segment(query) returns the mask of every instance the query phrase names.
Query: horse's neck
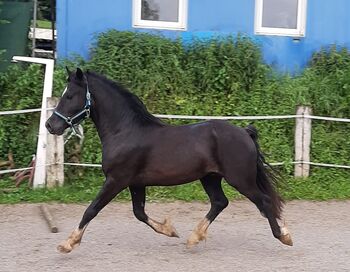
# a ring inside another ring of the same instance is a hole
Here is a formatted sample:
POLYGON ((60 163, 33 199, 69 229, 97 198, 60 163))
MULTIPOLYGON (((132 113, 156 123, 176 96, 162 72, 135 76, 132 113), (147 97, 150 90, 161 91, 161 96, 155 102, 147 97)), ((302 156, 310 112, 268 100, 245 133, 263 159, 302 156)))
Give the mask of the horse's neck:
POLYGON ((105 83, 97 79, 91 81, 91 88, 92 98, 91 117, 97 129, 100 138, 102 142, 106 141, 110 136, 118 134, 123 128, 125 126, 123 118, 123 111, 126 110, 125 107, 120 99, 120 95, 113 90, 105 83))

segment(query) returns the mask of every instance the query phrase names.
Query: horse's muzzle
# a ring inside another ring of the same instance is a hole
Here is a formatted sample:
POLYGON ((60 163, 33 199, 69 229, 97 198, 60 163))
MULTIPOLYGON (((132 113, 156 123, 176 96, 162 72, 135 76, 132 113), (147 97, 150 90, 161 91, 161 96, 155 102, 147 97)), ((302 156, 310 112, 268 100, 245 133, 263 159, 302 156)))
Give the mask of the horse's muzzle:
POLYGON ((50 134, 54 134, 54 133, 53 129, 48 121, 46 121, 45 125, 50 134))
POLYGON ((50 119, 46 121, 45 125, 47 129, 50 134, 58 135, 62 135, 64 132, 65 128, 61 129, 55 129, 50 122, 50 119))

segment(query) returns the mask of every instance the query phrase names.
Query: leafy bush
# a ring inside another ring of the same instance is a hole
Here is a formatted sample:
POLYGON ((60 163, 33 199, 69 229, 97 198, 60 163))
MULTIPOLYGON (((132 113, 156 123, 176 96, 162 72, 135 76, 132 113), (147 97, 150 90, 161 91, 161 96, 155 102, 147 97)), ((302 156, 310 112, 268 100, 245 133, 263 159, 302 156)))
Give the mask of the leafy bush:
MULTIPOLYGON (((41 100, 43 84, 43 74, 40 66, 34 65, 24 67, 14 66, 5 74, 0 74, 0 89, 2 90, 0 96, 0 110, 7 110, 33 108, 38 108, 41 104, 41 100)), ((36 140, 38 132, 39 113, 32 113, 28 115, 24 114, 1 116, 0 121, 0 149, 1 159, 5 159, 10 151, 14 152, 14 158, 17 165, 23 166, 28 164, 31 159, 31 155, 35 153, 36 147, 36 140)))

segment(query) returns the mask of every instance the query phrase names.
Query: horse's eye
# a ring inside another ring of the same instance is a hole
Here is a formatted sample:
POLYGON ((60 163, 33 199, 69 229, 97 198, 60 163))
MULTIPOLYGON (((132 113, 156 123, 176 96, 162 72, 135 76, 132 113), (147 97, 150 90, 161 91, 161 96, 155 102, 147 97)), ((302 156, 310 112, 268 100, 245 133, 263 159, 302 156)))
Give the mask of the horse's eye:
POLYGON ((65 97, 69 100, 73 99, 72 98, 72 95, 68 95, 65 97))

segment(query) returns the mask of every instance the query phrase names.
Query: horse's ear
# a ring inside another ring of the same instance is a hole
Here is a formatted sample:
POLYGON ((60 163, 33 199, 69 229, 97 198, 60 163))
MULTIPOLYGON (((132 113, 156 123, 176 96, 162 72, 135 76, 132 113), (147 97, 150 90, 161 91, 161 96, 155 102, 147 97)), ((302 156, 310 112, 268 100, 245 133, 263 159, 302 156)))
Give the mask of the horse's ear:
POLYGON ((82 80, 84 76, 83 71, 79 68, 77 68, 76 72, 76 76, 78 80, 82 80))
POLYGON ((69 76, 71 72, 68 67, 69 66, 65 66, 68 76, 69 76))

